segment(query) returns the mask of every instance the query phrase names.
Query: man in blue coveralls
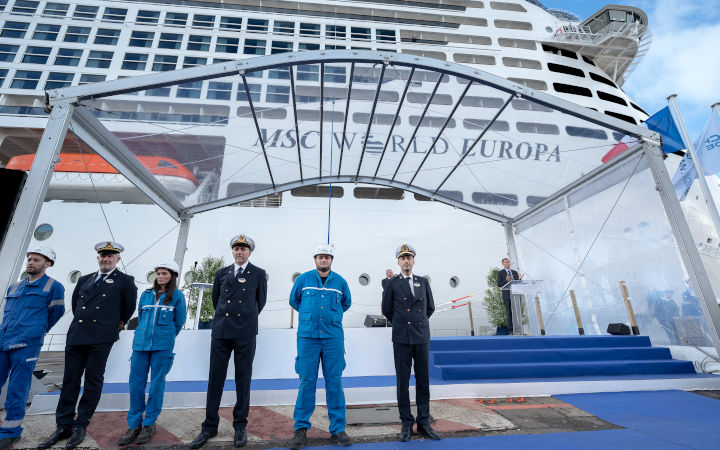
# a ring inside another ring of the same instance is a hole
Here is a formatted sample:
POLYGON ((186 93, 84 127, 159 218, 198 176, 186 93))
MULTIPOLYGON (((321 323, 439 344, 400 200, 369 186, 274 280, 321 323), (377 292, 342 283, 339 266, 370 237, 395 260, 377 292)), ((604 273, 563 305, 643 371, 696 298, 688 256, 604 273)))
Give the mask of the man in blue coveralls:
POLYGON ((338 445, 345 446, 350 445, 351 441, 345 431, 345 401, 342 386, 342 373, 345 367, 344 352, 344 335, 342 323, 343 313, 350 308, 351 298, 348 285, 344 278, 330 270, 333 260, 333 247, 329 245, 320 245, 314 255, 316 269, 304 273, 297 278, 291 291, 289 302, 290 306, 299 312, 299 322, 297 336, 297 353, 295 369, 301 379, 293 417, 295 421, 293 438, 290 443, 291 449, 300 449, 306 444, 306 432, 311 426, 310 419, 315 408, 315 396, 319 363, 322 362, 331 437, 338 445))
POLYGON ((0 429, 0 449, 10 448, 20 437, 23 430, 22 425, 34 370, 45 335, 64 314, 64 286, 45 274, 46 269, 55 264, 56 254, 50 247, 42 246, 28 250, 26 268, 27 278, 10 286, 5 297, 6 302, 0 330, 0 386, 4 385, 9 378, 5 406, 7 413, 0 429))

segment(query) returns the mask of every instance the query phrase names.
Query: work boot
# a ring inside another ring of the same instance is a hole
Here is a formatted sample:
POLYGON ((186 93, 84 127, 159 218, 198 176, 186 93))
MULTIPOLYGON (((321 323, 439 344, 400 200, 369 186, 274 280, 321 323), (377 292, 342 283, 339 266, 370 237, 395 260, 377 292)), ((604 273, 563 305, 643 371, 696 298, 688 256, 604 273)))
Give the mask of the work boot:
POLYGON ((150 426, 143 426, 141 431, 138 436, 136 441, 136 445, 141 445, 145 444, 150 441, 156 430, 156 426, 154 424, 150 426))
POLYGON ((69 438, 72 434, 72 428, 63 428, 58 426, 52 435, 38 445, 36 448, 41 450, 49 448, 55 445, 58 441, 69 438))
POLYGON ((135 441, 136 438, 141 431, 141 427, 134 428, 129 428, 118 441, 118 446, 123 446, 128 445, 135 441))
POLYGON ((307 440, 306 433, 307 429, 302 428, 294 431, 294 435, 292 439, 289 444, 291 449, 296 450, 300 449, 306 444, 307 440))
POLYGON ((335 442, 337 445, 342 446, 347 446, 351 445, 351 440, 349 436, 347 435, 345 431, 341 431, 337 433, 330 436, 335 442))

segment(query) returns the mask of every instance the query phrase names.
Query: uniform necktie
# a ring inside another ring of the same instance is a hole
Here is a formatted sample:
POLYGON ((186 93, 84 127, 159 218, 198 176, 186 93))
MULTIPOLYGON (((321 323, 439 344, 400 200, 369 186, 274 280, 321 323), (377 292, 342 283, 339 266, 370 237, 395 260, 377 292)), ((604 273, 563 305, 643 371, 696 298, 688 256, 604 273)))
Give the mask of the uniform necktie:
POLYGON ((410 289, 412 294, 415 295, 414 290, 413 284, 413 280, 412 277, 406 277, 409 283, 410 289))
POLYGON ((241 267, 239 267, 236 272, 236 277, 241 276, 243 272, 243 268, 241 267))
POLYGON ((95 282, 95 287, 99 287, 105 279, 107 276, 107 274, 100 274, 95 282))

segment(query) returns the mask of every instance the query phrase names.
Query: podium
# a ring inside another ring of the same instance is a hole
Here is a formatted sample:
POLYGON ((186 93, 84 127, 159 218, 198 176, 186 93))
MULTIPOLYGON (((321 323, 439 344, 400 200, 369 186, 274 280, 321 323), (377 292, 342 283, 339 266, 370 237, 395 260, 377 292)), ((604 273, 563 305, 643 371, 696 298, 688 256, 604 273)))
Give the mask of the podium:
POLYGON ((504 285, 501 290, 510 292, 512 318, 513 326, 513 335, 524 335, 523 322, 522 307, 526 297, 533 298, 537 296, 541 291, 542 280, 512 280, 504 285))

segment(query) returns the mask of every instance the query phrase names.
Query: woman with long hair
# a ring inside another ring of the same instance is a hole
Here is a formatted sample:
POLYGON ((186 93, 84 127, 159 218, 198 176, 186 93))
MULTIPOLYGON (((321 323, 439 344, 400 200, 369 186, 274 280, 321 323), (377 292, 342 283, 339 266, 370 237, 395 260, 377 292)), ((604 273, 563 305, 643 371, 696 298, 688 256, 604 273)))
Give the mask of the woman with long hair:
POLYGON ((179 267, 173 260, 167 260, 155 267, 156 278, 152 288, 145 290, 141 296, 138 307, 138 324, 134 337, 129 380, 130 408, 127 415, 128 429, 118 442, 120 446, 128 445, 134 442, 138 446, 149 442, 155 432, 155 423, 162 409, 166 375, 172 366, 174 355, 173 350, 176 337, 186 321, 186 303, 184 295, 177 287, 177 280, 179 273, 179 267), (149 396, 146 404, 144 395, 149 372, 151 375, 149 396))

